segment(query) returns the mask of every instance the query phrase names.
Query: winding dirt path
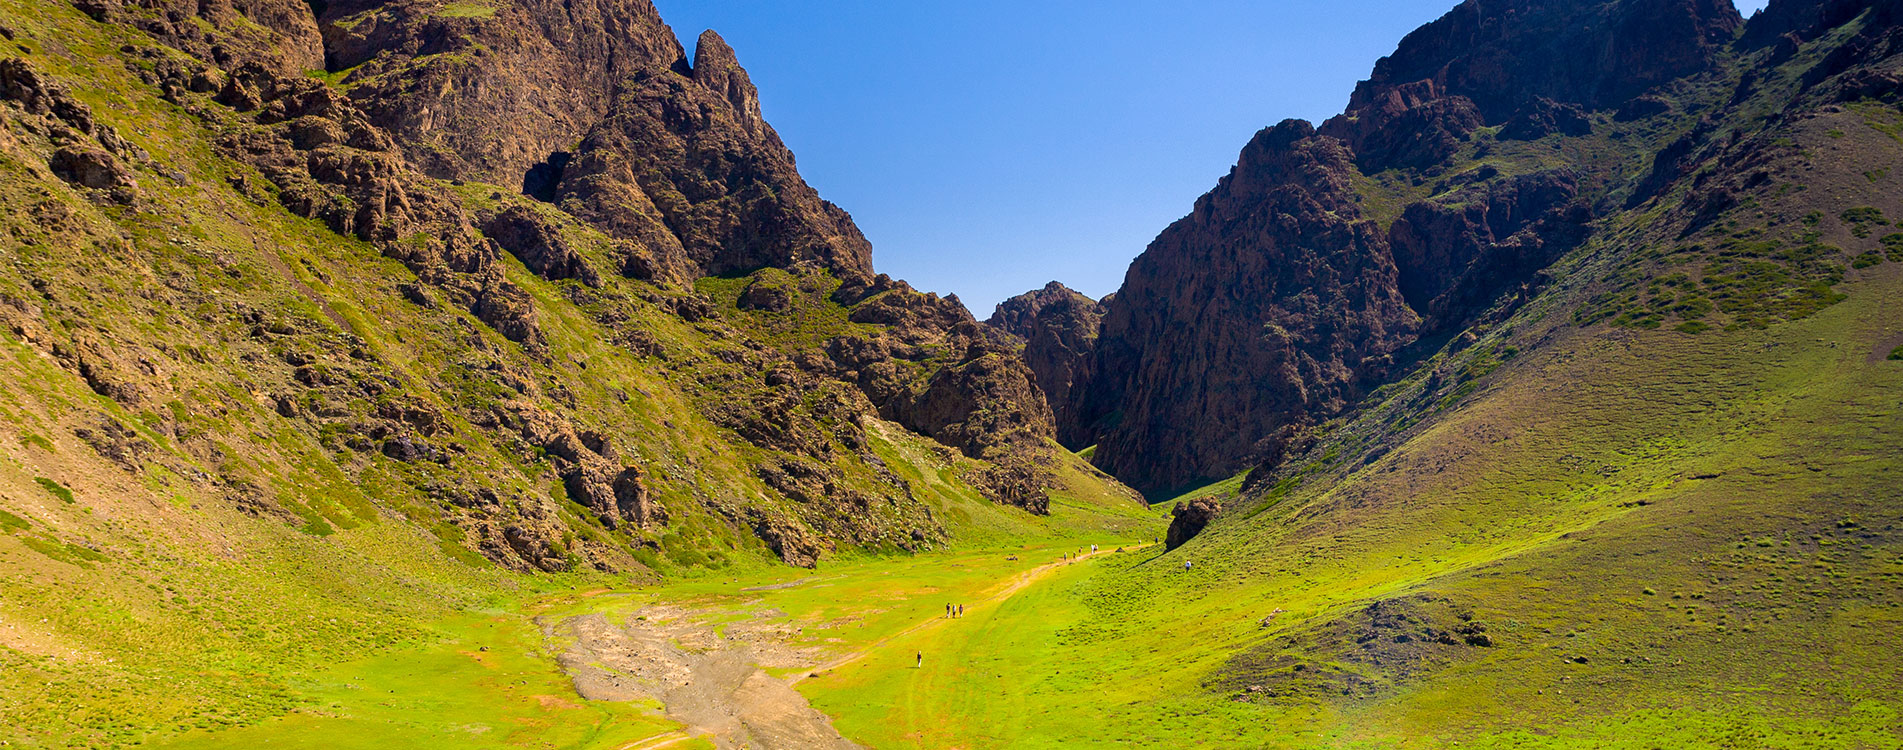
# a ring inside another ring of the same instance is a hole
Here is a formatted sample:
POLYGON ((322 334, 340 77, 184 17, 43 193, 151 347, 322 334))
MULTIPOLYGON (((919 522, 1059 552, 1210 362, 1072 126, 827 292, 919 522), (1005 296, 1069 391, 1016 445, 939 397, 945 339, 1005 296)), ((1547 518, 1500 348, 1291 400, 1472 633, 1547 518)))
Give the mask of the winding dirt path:
MULTIPOLYGON (((814 709, 793 687, 804 679, 856 662, 892 641, 955 622, 943 617, 933 617, 812 666, 812 652, 755 647, 754 642, 721 633, 698 622, 693 611, 659 604, 641 609, 620 625, 599 614, 571 617, 545 627, 546 635, 571 642, 559 661, 582 697, 593 700, 628 701, 659 700, 667 717, 684 725, 683 729, 653 735, 623 745, 617 750, 656 750, 697 738, 709 740, 719 748, 784 748, 845 750, 858 747, 839 734, 828 717, 814 709), (764 669, 797 668, 797 673, 786 679, 773 678, 764 669)), ((1010 577, 971 606, 996 606, 1061 568, 1113 551, 1102 550, 1034 567, 1010 577)), ((1121 549, 1129 550, 1152 546, 1144 544, 1121 549)))
MULTIPOLYGON (((860 649, 840 656, 830 661, 802 671, 787 680, 788 685, 795 685, 807 678, 856 662, 891 641, 926 630, 944 626, 954 621, 943 617, 934 617, 875 640, 860 649)), ((1002 588, 979 599, 977 606, 990 606, 1002 603, 1032 584, 1048 576, 1060 568, 1103 554, 1111 554, 1112 550, 1100 550, 1096 552, 1082 554, 1070 559, 1056 561, 1016 574, 1002 588)), ((1147 543, 1119 549, 1126 551, 1151 546, 1147 543)))

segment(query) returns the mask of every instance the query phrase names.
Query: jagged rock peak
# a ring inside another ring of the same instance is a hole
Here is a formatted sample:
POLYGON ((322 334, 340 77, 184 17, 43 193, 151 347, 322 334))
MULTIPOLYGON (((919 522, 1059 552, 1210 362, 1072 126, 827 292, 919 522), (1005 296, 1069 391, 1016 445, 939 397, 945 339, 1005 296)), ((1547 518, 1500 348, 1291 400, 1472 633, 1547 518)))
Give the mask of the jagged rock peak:
POLYGON ((1895 0, 1772 0, 1765 8, 1751 17, 1743 35, 1744 44, 1761 47, 1786 37, 1795 42, 1811 41, 1827 31, 1850 21, 1868 10, 1874 10, 1879 23, 1887 23, 1903 17, 1903 2, 1895 0))
POLYGON ((709 28, 699 36, 692 68, 692 78, 724 98, 732 105, 737 115, 754 135, 758 136, 764 123, 757 90, 747 73, 738 62, 735 50, 717 33, 709 28))
POLYGON ((1040 289, 1030 291, 1008 299, 998 304, 986 324, 1028 339, 1038 318, 1044 311, 1060 304, 1082 308, 1094 308, 1097 302, 1057 281, 1053 280, 1040 289))
POLYGON ((325 68, 348 72, 346 89, 350 99, 401 144, 410 162, 430 176, 513 184, 557 152, 565 150, 608 113, 627 82, 687 69, 685 53, 674 34, 648 0, 506 0, 479 14, 446 14, 431 0, 333 0, 318 4, 325 68))
POLYGON ((1729 0, 1467 0, 1446 14, 1404 37, 1394 53, 1378 61, 1370 78, 1356 87, 1348 108, 1351 113, 1375 104, 1395 88, 1420 81, 1432 81, 1443 95, 1468 97, 1488 123, 1500 123, 1539 97, 1600 109, 1615 106, 1659 84, 1708 69, 1744 22, 1729 0))
POLYGON ((985 325, 1023 339, 1022 356, 1052 411, 1058 440, 1068 447, 1080 448, 1090 443, 1091 433, 1079 420, 1080 400, 1090 387, 1095 375, 1096 344, 1103 316, 1103 305, 1053 280, 1041 289, 1028 292, 1000 303, 985 325))

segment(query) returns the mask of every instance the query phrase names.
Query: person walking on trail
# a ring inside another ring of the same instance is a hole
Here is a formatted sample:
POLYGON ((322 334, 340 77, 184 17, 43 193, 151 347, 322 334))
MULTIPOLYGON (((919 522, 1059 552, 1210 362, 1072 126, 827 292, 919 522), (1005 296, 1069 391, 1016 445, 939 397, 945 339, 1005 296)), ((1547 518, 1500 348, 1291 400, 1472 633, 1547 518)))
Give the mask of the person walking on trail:
POLYGON ((916 663, 915 668, 922 668, 922 651, 917 653, 917 659, 916 663))

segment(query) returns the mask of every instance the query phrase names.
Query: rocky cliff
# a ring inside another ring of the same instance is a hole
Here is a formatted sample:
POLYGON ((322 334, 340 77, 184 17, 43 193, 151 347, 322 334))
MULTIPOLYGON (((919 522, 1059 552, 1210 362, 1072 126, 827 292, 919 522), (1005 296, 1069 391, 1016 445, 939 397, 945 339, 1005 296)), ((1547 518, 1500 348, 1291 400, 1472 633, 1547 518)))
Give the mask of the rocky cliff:
POLYGON ((997 330, 1008 333, 1021 341, 1021 357, 1030 369, 1038 386, 1053 412, 1057 440, 1076 451, 1089 445, 1089 435, 1080 428, 1080 421, 1076 415, 1095 375, 1095 349, 1102 318, 1102 305, 1054 281, 1044 288, 1023 294, 999 304, 986 324, 997 330))
POLYGON ((1419 321, 1398 290, 1395 269, 1380 227, 1362 216, 1351 188, 1352 154, 1339 139, 1320 135, 1307 123, 1290 120, 1260 133, 1245 149, 1237 167, 1182 220, 1168 228, 1130 268, 1123 287, 1107 305, 1097 348, 1096 381, 1080 415, 1098 439, 1096 464, 1143 490, 1167 489, 1224 473, 1251 451, 1272 450, 1284 427, 1343 407, 1384 372, 1388 356, 1408 341, 1419 321))
POLYGON ((124 471, 142 475, 158 461, 222 503, 321 534, 395 514, 432 528, 444 545, 520 570, 634 570, 713 564, 752 547, 805 567, 837 547, 911 551, 942 543, 953 532, 935 512, 968 493, 1041 514, 1059 480, 1051 414, 1026 367, 952 299, 923 294, 872 271, 870 247, 847 214, 805 184, 732 49, 714 32, 701 35, 691 60, 649 3, 411 2, 120 4, 90 1, 2 28, 17 55, 0 61, 12 205, 47 214, 14 238, 46 249, 0 290, 0 321, 108 404, 54 433, 91 435, 124 471), (96 242, 123 249, 128 263, 172 275, 114 316, 96 306, 122 268, 97 273, 75 260, 96 242), (192 310, 199 330, 182 336, 165 310, 192 310), (114 39, 88 59, 66 40, 114 39), (201 268, 218 268, 235 292, 201 279, 201 268), (222 399, 250 393, 263 410, 222 399), (949 477, 926 488, 905 477, 949 477), (246 435, 278 435, 271 450, 246 435))
POLYGON ((1593 221, 1636 192, 1628 182, 1649 166, 1654 136, 1605 138, 1603 122, 1679 117, 1687 81, 1720 73, 1744 24, 1730 4, 1713 0, 1532 2, 1470 0, 1411 34, 1356 88, 1344 113, 1316 127, 1290 121, 1263 130, 1244 150, 1235 169, 1133 262, 1122 289, 1107 302, 1091 366, 1092 377, 1073 408, 1057 408, 1058 433, 1074 444, 1098 443, 1097 464, 1141 489, 1164 490, 1230 474, 1254 462, 1276 463, 1290 442, 1406 368, 1428 343, 1525 302, 1543 282, 1542 270, 1589 238, 1593 221))

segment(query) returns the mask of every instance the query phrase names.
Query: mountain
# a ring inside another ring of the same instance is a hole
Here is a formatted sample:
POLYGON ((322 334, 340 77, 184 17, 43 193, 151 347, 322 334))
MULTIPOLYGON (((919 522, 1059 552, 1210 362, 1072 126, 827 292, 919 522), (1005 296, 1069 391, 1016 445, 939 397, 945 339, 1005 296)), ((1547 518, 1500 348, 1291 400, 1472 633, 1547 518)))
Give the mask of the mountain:
POLYGON ((1676 154, 1658 131, 1687 126, 1712 113, 1688 88, 1738 64, 1743 21, 1727 2, 1468 2, 1407 36, 1355 90, 1345 111, 1316 127, 1296 120, 1265 128, 1245 147, 1235 169, 1133 262, 1121 290, 1105 304, 1097 338, 1070 369, 1105 374, 1067 387, 1076 406, 1058 411, 1058 432, 1074 445, 1096 444, 1095 464, 1137 487, 1156 494, 1222 478, 1256 463, 1275 465, 1310 428, 1337 417, 1472 324, 1501 319, 1551 280, 1543 269, 1592 238, 1608 217, 1668 191, 1673 177, 1655 156, 1676 154))
POLYGON ((1121 290, 1095 301, 1054 282, 975 320, 962 304, 880 274, 852 217, 806 185, 733 48, 709 31, 688 52, 648 1, 398 0, 387 2, 0 0, 0 744, 32 747, 241 746, 260 738, 329 745, 644 746, 696 739, 680 728, 793 716, 806 736, 894 746, 1563 747, 1897 747, 1903 424, 1903 2, 1775 0, 1748 21, 1717 0, 1469 0, 1399 42, 1333 119, 1266 126, 1222 179, 1132 264, 1121 290), (1169 528, 1135 491, 1170 502, 1169 528))
POLYGON ((1086 391, 1083 386, 1094 380, 1094 352, 1103 314, 1100 303, 1054 281, 1043 288, 1017 296, 998 305, 993 315, 985 321, 986 325, 1014 336, 1022 342, 1021 356, 1031 371, 1034 380, 1052 410, 1057 439, 1068 447, 1081 448, 1088 444, 1088 435, 1077 429, 1079 421, 1075 414, 1086 391))
POLYGON ((976 322, 956 299, 921 293, 872 269, 871 248, 845 211, 818 197, 768 123, 734 50, 710 31, 689 57, 649 3, 59 2, 29 0, 0 12, 1 253, 0 345, 5 347, 0 489, 3 693, 35 699, 3 708, 9 741, 124 743, 213 715, 241 724, 281 712, 287 673, 400 645, 458 609, 543 586, 534 575, 628 582, 866 554, 907 555, 1076 527, 1133 527, 1148 522, 1128 491, 1058 446, 1048 405, 1008 343, 976 322), (102 706, 79 696, 106 683, 125 697, 102 706))
POLYGON ((1893 312, 1903 290, 1897 178, 1903 163, 1903 4, 1776 0, 1746 22, 1723 2, 1468 1, 1407 37, 1356 90, 1345 113, 1318 126, 1286 121, 1256 135, 1230 174, 1141 255, 1105 308, 1095 345, 1067 367, 1094 372, 1066 429, 1095 445, 1094 462, 1138 488, 1176 501, 1167 555, 1106 570, 1046 607, 1076 613, 1053 625, 1064 635, 1015 660, 1063 671, 999 699, 957 695, 979 713, 1034 695, 1049 717, 1094 717, 1013 735, 1011 741, 1255 747, 1884 747, 1896 744, 1897 580, 1903 343, 1893 312), (1143 721, 1101 721, 1137 701, 1143 721))

